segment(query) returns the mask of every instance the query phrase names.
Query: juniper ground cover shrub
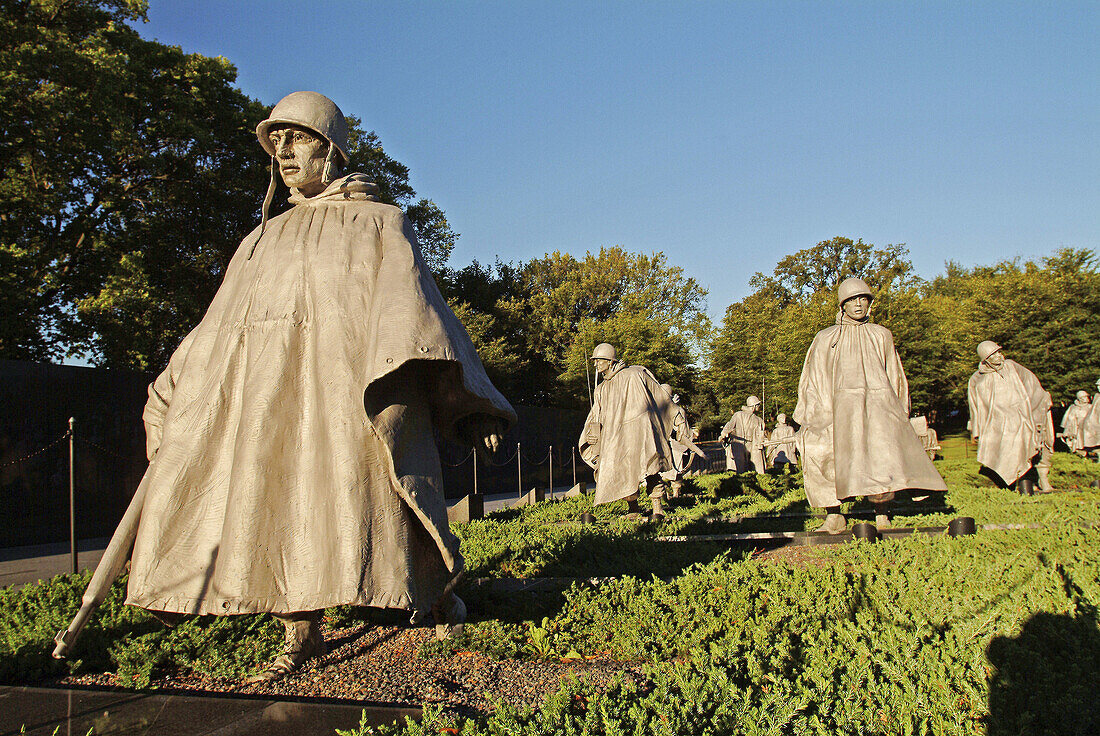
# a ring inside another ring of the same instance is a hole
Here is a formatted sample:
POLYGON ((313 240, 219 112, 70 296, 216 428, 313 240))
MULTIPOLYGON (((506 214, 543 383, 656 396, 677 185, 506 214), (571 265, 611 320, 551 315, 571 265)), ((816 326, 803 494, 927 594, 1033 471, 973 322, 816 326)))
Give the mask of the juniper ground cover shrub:
MULTIPOLYGON (((694 479, 695 501, 673 504, 669 520, 657 526, 620 519, 624 504, 593 509, 583 497, 495 514, 456 528, 473 577, 561 577, 578 579, 556 591, 535 595, 485 594, 466 588, 472 616, 463 641, 426 647, 423 657, 459 648, 480 650, 498 658, 531 659, 586 657, 642 663, 647 676, 643 685, 623 681, 602 692, 578 678, 533 711, 502 704, 488 717, 463 721, 429 708, 423 721, 376 729, 364 725, 351 734, 437 734, 445 727, 467 734, 991 734, 1086 734, 1100 732, 1098 603, 1100 599, 1100 492, 1088 486, 1100 475, 1098 465, 1059 453, 1051 479, 1062 493, 1026 498, 988 483, 967 458, 938 462, 951 490, 944 499, 905 508, 894 524, 942 525, 955 516, 970 515, 981 524, 1036 524, 1042 527, 982 532, 972 537, 925 536, 816 548, 810 557, 766 559, 716 543, 662 543, 656 537, 773 528, 797 529, 818 523, 807 511, 799 473, 770 476, 720 474, 694 479), (588 509, 600 519, 594 526, 574 523, 588 509)), ((26 683, 65 672, 118 672, 120 682, 147 685, 161 670, 184 669, 225 676, 242 676, 276 653, 280 627, 269 617, 195 618, 167 631, 142 611, 124 607, 121 580, 82 637, 76 662, 50 660, 51 637, 75 613, 87 574, 0 591, 0 680, 26 683)), ((328 611, 337 623, 363 617, 354 609, 328 611)))

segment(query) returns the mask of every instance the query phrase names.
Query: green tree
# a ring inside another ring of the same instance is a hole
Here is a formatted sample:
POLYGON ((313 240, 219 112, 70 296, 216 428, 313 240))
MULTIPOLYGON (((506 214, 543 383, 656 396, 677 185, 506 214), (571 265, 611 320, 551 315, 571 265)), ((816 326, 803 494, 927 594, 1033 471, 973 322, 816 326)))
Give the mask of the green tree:
MULTIPOLYGON (((269 110, 232 86, 237 72, 225 58, 210 58, 142 39, 129 24, 145 19, 145 0, 0 0, 0 73, 5 84, 0 85, 0 169, 0 357, 49 361, 82 352, 101 365, 158 370, 188 330, 201 318, 240 239, 256 225, 269 163, 255 140, 254 126, 269 110)), ((356 118, 349 118, 351 166, 377 178, 384 200, 404 206, 418 231, 424 256, 433 270, 443 268, 456 239, 442 211, 428 199, 417 199, 404 166, 387 156, 375 134, 361 132, 356 118)))
POLYGON ((967 269, 949 262, 945 274, 934 279, 927 290, 926 303, 944 337, 945 344, 939 404, 946 412, 965 407, 967 381, 977 366, 976 344, 989 338, 1002 346, 1006 355, 1033 371, 1058 404, 1068 404, 1078 389, 1092 389, 1100 370, 1100 263, 1094 250, 1064 248, 1045 258, 1021 263, 1018 259, 967 269))
POLYGON ((876 289, 885 290, 914 284, 915 277, 905 244, 893 244, 878 248, 859 239, 854 241, 848 237, 837 236, 782 258, 769 277, 759 272, 750 279, 750 286, 771 295, 784 305, 796 301, 804 301, 820 291, 832 291, 844 278, 855 277, 863 278, 876 289))
POLYGON ((680 268, 669 264, 664 254, 634 254, 618 247, 587 253, 582 260, 558 251, 524 264, 519 273, 520 283, 517 294, 502 303, 502 309, 519 331, 539 387, 545 390, 538 403, 586 403, 588 391, 585 387, 585 353, 601 342, 613 342, 627 360, 647 362, 662 381, 672 382, 690 401, 693 391, 695 357, 709 336, 710 324, 704 311, 706 291, 680 268))

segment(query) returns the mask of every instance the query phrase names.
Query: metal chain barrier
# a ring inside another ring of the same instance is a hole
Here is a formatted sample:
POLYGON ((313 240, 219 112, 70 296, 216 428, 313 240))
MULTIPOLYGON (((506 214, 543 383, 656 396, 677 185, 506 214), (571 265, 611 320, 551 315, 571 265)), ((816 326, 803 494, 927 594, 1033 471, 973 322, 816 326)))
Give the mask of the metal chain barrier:
POLYGON ((4 464, 0 465, 0 469, 6 468, 23 462, 43 453, 69 438, 71 432, 67 432, 52 442, 22 457, 4 464))
POLYGON ((502 467, 509 464, 516 458, 516 454, 518 453, 518 448, 517 451, 510 457, 502 462, 498 463, 490 459, 490 465, 496 467, 502 467))
POLYGON ((132 458, 115 452, 104 447, 92 441, 78 436, 74 437, 74 439, 81 444, 89 446, 107 455, 124 460, 131 460, 132 458))
POLYGON ((534 466, 540 466, 549 459, 549 449, 547 455, 542 458, 542 459, 537 461, 531 460, 529 456, 524 455, 524 460, 534 466))
POLYGON ((443 464, 449 467, 459 467, 463 465, 474 455, 475 451, 474 449, 471 449, 469 453, 459 462, 454 464, 444 461, 443 460, 443 464))

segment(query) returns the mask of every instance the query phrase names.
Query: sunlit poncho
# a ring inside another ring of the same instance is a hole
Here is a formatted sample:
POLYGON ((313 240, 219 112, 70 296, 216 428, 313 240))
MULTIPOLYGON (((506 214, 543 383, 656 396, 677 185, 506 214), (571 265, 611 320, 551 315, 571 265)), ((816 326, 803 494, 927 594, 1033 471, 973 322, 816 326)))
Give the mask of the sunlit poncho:
POLYGON ((1068 407, 1061 420, 1061 426, 1063 430, 1063 438, 1072 453, 1078 451, 1084 447, 1083 430, 1084 421, 1092 408, 1091 402, 1077 400, 1068 407))
POLYGON ((261 238, 255 230, 241 244, 207 313, 172 356, 168 367, 151 387, 145 417, 152 461, 141 483, 146 494, 133 555, 127 603, 154 610, 222 614, 306 611, 349 603, 426 610, 463 564, 456 539, 449 530, 433 427, 449 435, 464 418, 480 413, 514 422, 514 410, 488 380, 467 333, 444 302, 421 257, 411 226, 399 208, 380 203, 363 176, 353 175, 335 182, 314 198, 293 197, 293 208, 271 220, 261 238))
POLYGON ((977 462, 996 472, 1006 484, 1012 484, 1029 470, 1035 457, 1041 453, 1044 445, 1053 445, 1053 427, 1050 411, 1052 403, 1049 393, 1043 389, 1037 377, 1029 370, 1011 359, 1006 359, 1000 369, 992 369, 983 362, 970 379, 968 385, 971 435, 978 439, 977 462))
POLYGON ((778 443, 768 448, 767 459, 768 464, 772 465, 777 462, 796 463, 795 431, 790 425, 784 423, 775 425, 769 440, 778 443), (790 442, 781 442, 789 438, 790 442))
POLYGON ((847 498, 885 494, 903 489, 946 490, 946 485, 925 452, 908 419, 909 401, 907 380, 890 331, 879 324, 854 321, 839 313, 836 324, 817 333, 807 353, 799 383, 798 402, 792 418, 802 426, 798 435, 807 497, 812 506, 828 508, 847 498))
POLYGON ((764 472, 763 446, 765 426, 762 418, 745 406, 733 414, 729 422, 724 425, 719 436, 726 446, 727 462, 727 469, 740 473, 752 470, 764 472))
POLYGON ((578 442, 581 457, 595 470, 596 486, 594 504, 610 503, 634 495, 645 478, 675 469, 674 455, 670 443, 674 423, 673 404, 655 377, 643 366, 626 366, 619 362, 593 393, 593 404, 578 442))

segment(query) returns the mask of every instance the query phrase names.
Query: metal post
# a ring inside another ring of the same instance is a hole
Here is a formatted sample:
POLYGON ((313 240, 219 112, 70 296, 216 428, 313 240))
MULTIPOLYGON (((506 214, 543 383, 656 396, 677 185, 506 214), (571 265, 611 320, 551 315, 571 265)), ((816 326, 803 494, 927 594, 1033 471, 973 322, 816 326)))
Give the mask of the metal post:
POLYGON ((550 444, 549 451, 549 487, 550 497, 552 501, 554 499, 553 482, 553 448, 550 444))
POLYGON ((518 498, 522 498, 523 493, 522 490, 522 480, 521 457, 521 443, 517 442, 516 458, 517 460, 517 480, 518 498))
POLYGON ((574 484, 573 484, 574 488, 577 484, 576 471, 576 448, 572 446, 571 453, 572 471, 574 484))
POLYGON ((75 418, 69 417, 69 510, 70 532, 70 551, 72 572, 75 576, 78 571, 75 524, 75 493, 74 470, 74 430, 75 418))
POLYGON ((477 464, 477 453, 475 449, 472 454, 473 466, 473 494, 476 495, 478 494, 478 487, 477 464))

